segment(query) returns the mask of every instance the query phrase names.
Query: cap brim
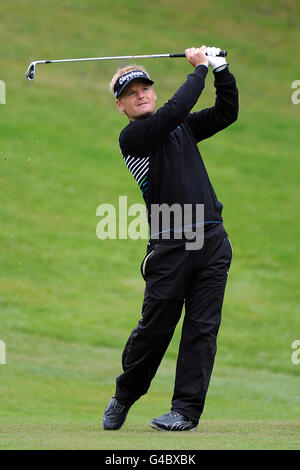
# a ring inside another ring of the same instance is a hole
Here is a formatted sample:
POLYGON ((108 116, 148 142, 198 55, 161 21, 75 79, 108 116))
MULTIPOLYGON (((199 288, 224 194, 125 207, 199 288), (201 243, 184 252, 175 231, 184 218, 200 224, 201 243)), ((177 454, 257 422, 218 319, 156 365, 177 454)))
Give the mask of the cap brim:
POLYGON ((133 77, 133 78, 125 82, 121 88, 120 88, 115 96, 117 98, 119 98, 121 94, 122 94, 124 90, 132 81, 137 80, 144 81, 151 84, 152 86, 154 83, 155 82, 150 79, 143 77, 133 77))

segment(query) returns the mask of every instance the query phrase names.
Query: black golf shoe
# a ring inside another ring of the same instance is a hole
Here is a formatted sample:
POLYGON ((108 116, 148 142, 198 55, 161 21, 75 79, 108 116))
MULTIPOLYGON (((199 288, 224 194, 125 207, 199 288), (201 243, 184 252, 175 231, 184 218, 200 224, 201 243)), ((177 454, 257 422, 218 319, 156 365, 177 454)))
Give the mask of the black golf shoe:
POLYGON ((125 421, 129 410, 131 405, 124 405, 120 403, 117 399, 113 397, 108 404, 105 410, 103 418, 103 428, 106 430, 117 430, 121 428, 125 421))
POLYGON ((197 423, 193 421, 189 418, 182 415, 176 411, 172 411, 152 420, 150 426, 157 430, 162 431, 193 431, 197 430, 197 423))

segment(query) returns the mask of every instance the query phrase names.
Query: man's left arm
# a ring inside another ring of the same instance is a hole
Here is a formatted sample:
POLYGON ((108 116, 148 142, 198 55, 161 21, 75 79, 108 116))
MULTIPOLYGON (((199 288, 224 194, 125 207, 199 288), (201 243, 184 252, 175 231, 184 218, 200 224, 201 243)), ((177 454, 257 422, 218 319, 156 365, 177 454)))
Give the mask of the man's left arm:
POLYGON ((236 85, 236 81, 232 73, 228 69, 227 65, 223 70, 213 72, 215 78, 214 83, 216 90, 216 99, 214 107, 204 109, 199 112, 190 113, 187 118, 195 138, 196 142, 201 142, 200 141, 210 137, 221 130, 227 127, 235 121, 237 120, 239 107, 238 98, 238 90, 236 85))

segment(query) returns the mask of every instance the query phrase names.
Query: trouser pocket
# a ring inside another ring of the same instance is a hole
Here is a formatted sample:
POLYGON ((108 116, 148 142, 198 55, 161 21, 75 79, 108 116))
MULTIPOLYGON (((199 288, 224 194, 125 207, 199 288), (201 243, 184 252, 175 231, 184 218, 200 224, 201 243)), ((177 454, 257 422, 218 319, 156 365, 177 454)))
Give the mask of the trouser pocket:
POLYGON ((154 251, 154 249, 153 249, 148 253, 147 253, 142 262, 140 267, 142 276, 144 279, 145 281, 146 279, 146 269, 149 258, 153 255, 154 251))
POLYGON ((233 255, 233 249, 232 244, 228 236, 227 237, 228 241, 230 245, 231 251, 231 258, 233 255))

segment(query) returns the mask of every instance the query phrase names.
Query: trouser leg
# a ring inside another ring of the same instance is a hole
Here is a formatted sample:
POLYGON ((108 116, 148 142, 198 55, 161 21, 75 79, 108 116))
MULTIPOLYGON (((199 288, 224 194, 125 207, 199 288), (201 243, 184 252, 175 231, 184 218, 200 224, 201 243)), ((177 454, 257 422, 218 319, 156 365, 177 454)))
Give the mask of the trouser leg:
POLYGON ((180 318, 183 306, 183 298, 161 299, 154 299, 146 295, 144 299, 142 311, 142 317, 137 326, 132 332, 127 342, 123 352, 122 359, 123 373, 116 380, 116 392, 115 396, 122 402, 126 404, 132 404, 142 395, 146 393, 163 357, 172 337, 177 323, 180 318))
POLYGON ((226 232, 224 231, 215 236, 214 245, 211 241, 207 243, 206 252, 202 254, 202 259, 197 274, 194 278, 186 297, 185 308, 185 313, 177 363, 174 393, 172 401, 172 408, 193 419, 198 422, 203 409, 213 367, 217 346, 217 336, 221 320, 221 314, 227 277, 232 254, 226 232), (214 251, 209 254, 210 244, 214 251), (206 264, 209 258, 211 263, 206 264))

